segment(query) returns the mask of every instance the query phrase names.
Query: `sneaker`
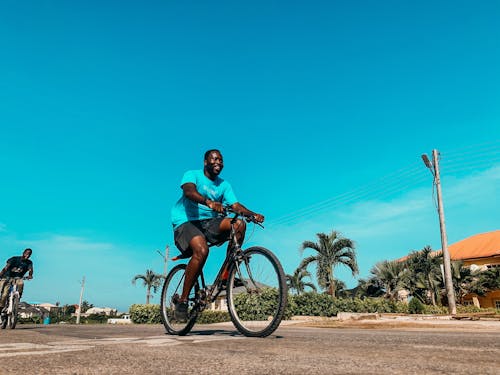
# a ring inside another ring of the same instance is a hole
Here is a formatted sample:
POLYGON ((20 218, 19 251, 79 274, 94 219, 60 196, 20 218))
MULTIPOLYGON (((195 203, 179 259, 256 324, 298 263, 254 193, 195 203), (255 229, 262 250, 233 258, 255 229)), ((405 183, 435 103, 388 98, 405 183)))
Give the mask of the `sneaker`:
POLYGON ((184 302, 180 302, 175 305, 175 309, 174 314, 175 319, 180 322, 184 322, 187 321, 188 309, 188 304, 185 300, 184 302))

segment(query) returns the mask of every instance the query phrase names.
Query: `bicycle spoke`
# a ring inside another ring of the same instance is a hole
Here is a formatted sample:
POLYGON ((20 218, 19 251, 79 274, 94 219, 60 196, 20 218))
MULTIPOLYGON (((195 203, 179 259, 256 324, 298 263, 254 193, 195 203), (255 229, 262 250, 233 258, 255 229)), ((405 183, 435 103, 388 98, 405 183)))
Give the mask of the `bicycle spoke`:
POLYGON ((282 318, 286 302, 286 288, 284 274, 278 260, 272 253, 263 248, 254 247, 245 251, 243 262, 234 265, 229 275, 227 301, 230 314, 233 322, 240 332, 248 336, 258 336, 263 337, 272 333, 278 326, 282 318))
POLYGON ((184 282, 186 265, 179 265, 174 268, 168 275, 163 286, 161 297, 160 310, 162 321, 167 331, 172 334, 181 335, 185 335, 190 331, 196 320, 197 316, 197 303, 196 294, 199 290, 198 280, 195 284, 188 298, 188 316, 187 320, 178 320, 175 315, 175 308, 181 296, 184 282))

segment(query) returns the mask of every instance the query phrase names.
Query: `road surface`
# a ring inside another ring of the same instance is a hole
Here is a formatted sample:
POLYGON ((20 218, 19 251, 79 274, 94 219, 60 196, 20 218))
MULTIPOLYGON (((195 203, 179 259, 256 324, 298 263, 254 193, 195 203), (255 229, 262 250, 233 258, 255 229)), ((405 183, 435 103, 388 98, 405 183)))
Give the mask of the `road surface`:
POLYGON ((0 374, 226 374, 420 374, 500 374, 500 321, 494 329, 472 325, 461 329, 447 326, 429 327, 423 326, 403 327, 344 326, 340 328, 316 328, 293 324, 284 324, 271 337, 260 339, 242 337, 230 323, 196 326, 191 335, 180 337, 167 335, 161 325, 20 325, 14 330, 1 330, 0 335, 0 374))

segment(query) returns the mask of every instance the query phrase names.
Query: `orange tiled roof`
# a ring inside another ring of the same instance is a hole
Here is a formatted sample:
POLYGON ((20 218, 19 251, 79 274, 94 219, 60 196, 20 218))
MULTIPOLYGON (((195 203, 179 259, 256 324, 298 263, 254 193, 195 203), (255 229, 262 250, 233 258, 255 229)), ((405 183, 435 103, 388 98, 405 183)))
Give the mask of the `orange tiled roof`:
MULTIPOLYGON (((448 250, 450 255, 451 260, 462 260, 482 258, 489 257, 500 256, 500 230, 484 233, 472 236, 448 246, 448 250)), ((398 263, 409 259, 409 254, 396 260, 398 263)), ((431 256, 437 256, 441 254, 441 249, 431 253, 431 256)))
POLYGON ((484 233, 472 236, 448 246, 451 260, 460 260, 482 258, 496 256, 500 256, 500 230, 484 233))

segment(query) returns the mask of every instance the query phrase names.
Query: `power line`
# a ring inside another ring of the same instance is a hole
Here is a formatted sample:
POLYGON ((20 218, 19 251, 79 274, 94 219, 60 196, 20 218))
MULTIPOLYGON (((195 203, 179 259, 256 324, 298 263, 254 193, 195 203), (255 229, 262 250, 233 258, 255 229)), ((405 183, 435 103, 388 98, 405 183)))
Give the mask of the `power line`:
MULTIPOLYGON (((324 200, 294 211, 273 220, 268 223, 269 227, 293 223, 305 218, 311 217, 332 209, 354 203, 362 199, 378 199, 401 193, 418 184, 426 180, 425 175, 420 167, 415 163, 398 170, 367 184, 324 200)), ((467 158, 463 157, 463 154, 458 151, 449 152, 453 155, 453 153, 458 156, 452 158, 447 153, 445 159, 442 163, 446 168, 446 174, 450 175, 458 172, 489 168, 495 165, 500 159, 500 150, 498 146, 500 142, 490 142, 482 144, 482 148, 476 148, 474 154, 474 146, 467 146, 466 149, 472 149, 468 152, 472 155, 467 158), (461 159, 468 161, 465 164, 461 159)), ((433 198, 437 210, 438 204, 435 189, 435 180, 433 183, 433 198)))

